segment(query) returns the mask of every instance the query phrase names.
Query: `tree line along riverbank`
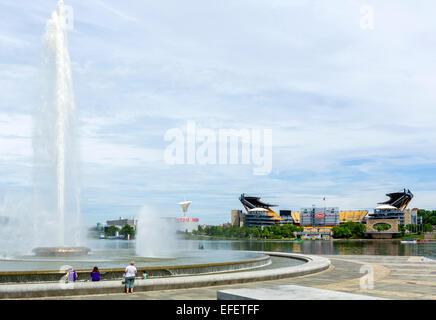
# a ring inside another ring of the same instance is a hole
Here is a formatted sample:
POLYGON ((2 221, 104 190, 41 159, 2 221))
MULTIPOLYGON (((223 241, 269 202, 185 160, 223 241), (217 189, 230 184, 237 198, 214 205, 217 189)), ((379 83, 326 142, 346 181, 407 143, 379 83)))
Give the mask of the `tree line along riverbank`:
MULTIPOLYGON (((279 225, 259 227, 233 226, 211 226, 201 227, 197 230, 187 237, 198 239, 225 239, 280 240, 294 240, 299 237, 295 233, 304 231, 303 227, 288 224, 279 226, 279 225)), ((335 239, 365 239, 366 224, 361 223, 351 222, 347 222, 332 228, 332 237, 335 239)), ((423 239, 423 232, 430 232, 434 229, 431 224, 413 225, 403 225, 399 224, 399 234, 393 236, 398 239, 409 238, 423 239)), ((385 230, 385 226, 381 225, 376 227, 381 231, 385 230)))

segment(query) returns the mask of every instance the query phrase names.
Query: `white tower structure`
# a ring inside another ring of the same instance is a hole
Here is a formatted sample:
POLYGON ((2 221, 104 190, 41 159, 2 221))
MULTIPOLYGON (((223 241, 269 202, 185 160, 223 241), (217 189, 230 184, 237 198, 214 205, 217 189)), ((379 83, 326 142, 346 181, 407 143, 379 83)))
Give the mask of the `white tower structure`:
POLYGON ((198 223, 199 219, 197 218, 191 218, 187 216, 186 217, 186 213, 190 204, 193 202, 191 201, 184 201, 179 203, 178 203, 182 209, 183 211, 183 217, 177 218, 176 217, 178 231, 190 233, 195 230, 198 230, 198 223))
POLYGON ((192 202, 193 201, 184 201, 179 203, 178 203, 181 207, 183 211, 184 215, 185 216, 189 206, 192 202))

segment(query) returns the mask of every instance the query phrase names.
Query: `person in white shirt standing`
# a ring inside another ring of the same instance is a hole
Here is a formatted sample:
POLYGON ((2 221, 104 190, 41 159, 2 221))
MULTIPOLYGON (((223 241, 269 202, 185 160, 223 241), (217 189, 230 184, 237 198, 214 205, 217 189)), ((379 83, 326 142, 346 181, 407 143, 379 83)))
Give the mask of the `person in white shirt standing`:
POLYGON ((137 271, 136 267, 134 265, 134 261, 131 261, 129 266, 126 267, 125 272, 125 278, 126 290, 126 294, 130 293, 129 292, 133 294, 133 290, 135 278, 137 271))

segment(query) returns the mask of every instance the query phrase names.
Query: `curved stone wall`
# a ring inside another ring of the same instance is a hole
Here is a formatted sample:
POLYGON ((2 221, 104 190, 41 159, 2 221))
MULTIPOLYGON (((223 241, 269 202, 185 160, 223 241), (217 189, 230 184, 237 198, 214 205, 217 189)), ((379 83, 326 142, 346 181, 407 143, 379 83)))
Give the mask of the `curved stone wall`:
MULTIPOLYGON (((271 258, 267 255, 259 258, 232 262, 225 262, 205 264, 181 265, 146 267, 137 267, 138 273, 139 277, 142 272, 146 272, 150 278, 205 274, 225 272, 251 269, 265 266, 271 263, 271 258)), ((8 272, 0 272, 0 283, 24 283, 47 282, 59 282, 66 272, 61 272, 57 270, 49 270, 47 271, 30 271, 8 272)), ((100 269, 101 277, 101 281, 110 280, 121 279, 124 273, 124 268, 114 268, 110 269, 100 269)), ((80 270, 76 270, 79 280, 90 279, 90 275, 91 269, 84 269, 80 270)))

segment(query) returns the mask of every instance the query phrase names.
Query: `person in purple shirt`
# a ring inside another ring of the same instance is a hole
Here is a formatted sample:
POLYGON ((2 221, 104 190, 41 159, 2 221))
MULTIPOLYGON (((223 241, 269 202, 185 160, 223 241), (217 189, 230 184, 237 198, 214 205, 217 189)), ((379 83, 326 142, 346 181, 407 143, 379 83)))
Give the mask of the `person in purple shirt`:
POLYGON ((66 282, 74 282, 76 281, 78 277, 76 272, 74 271, 72 267, 70 267, 66 275, 66 282))
POLYGON ((94 270, 90 273, 91 277, 91 281, 100 281, 100 274, 99 270, 97 266, 96 266, 92 269, 94 270))

